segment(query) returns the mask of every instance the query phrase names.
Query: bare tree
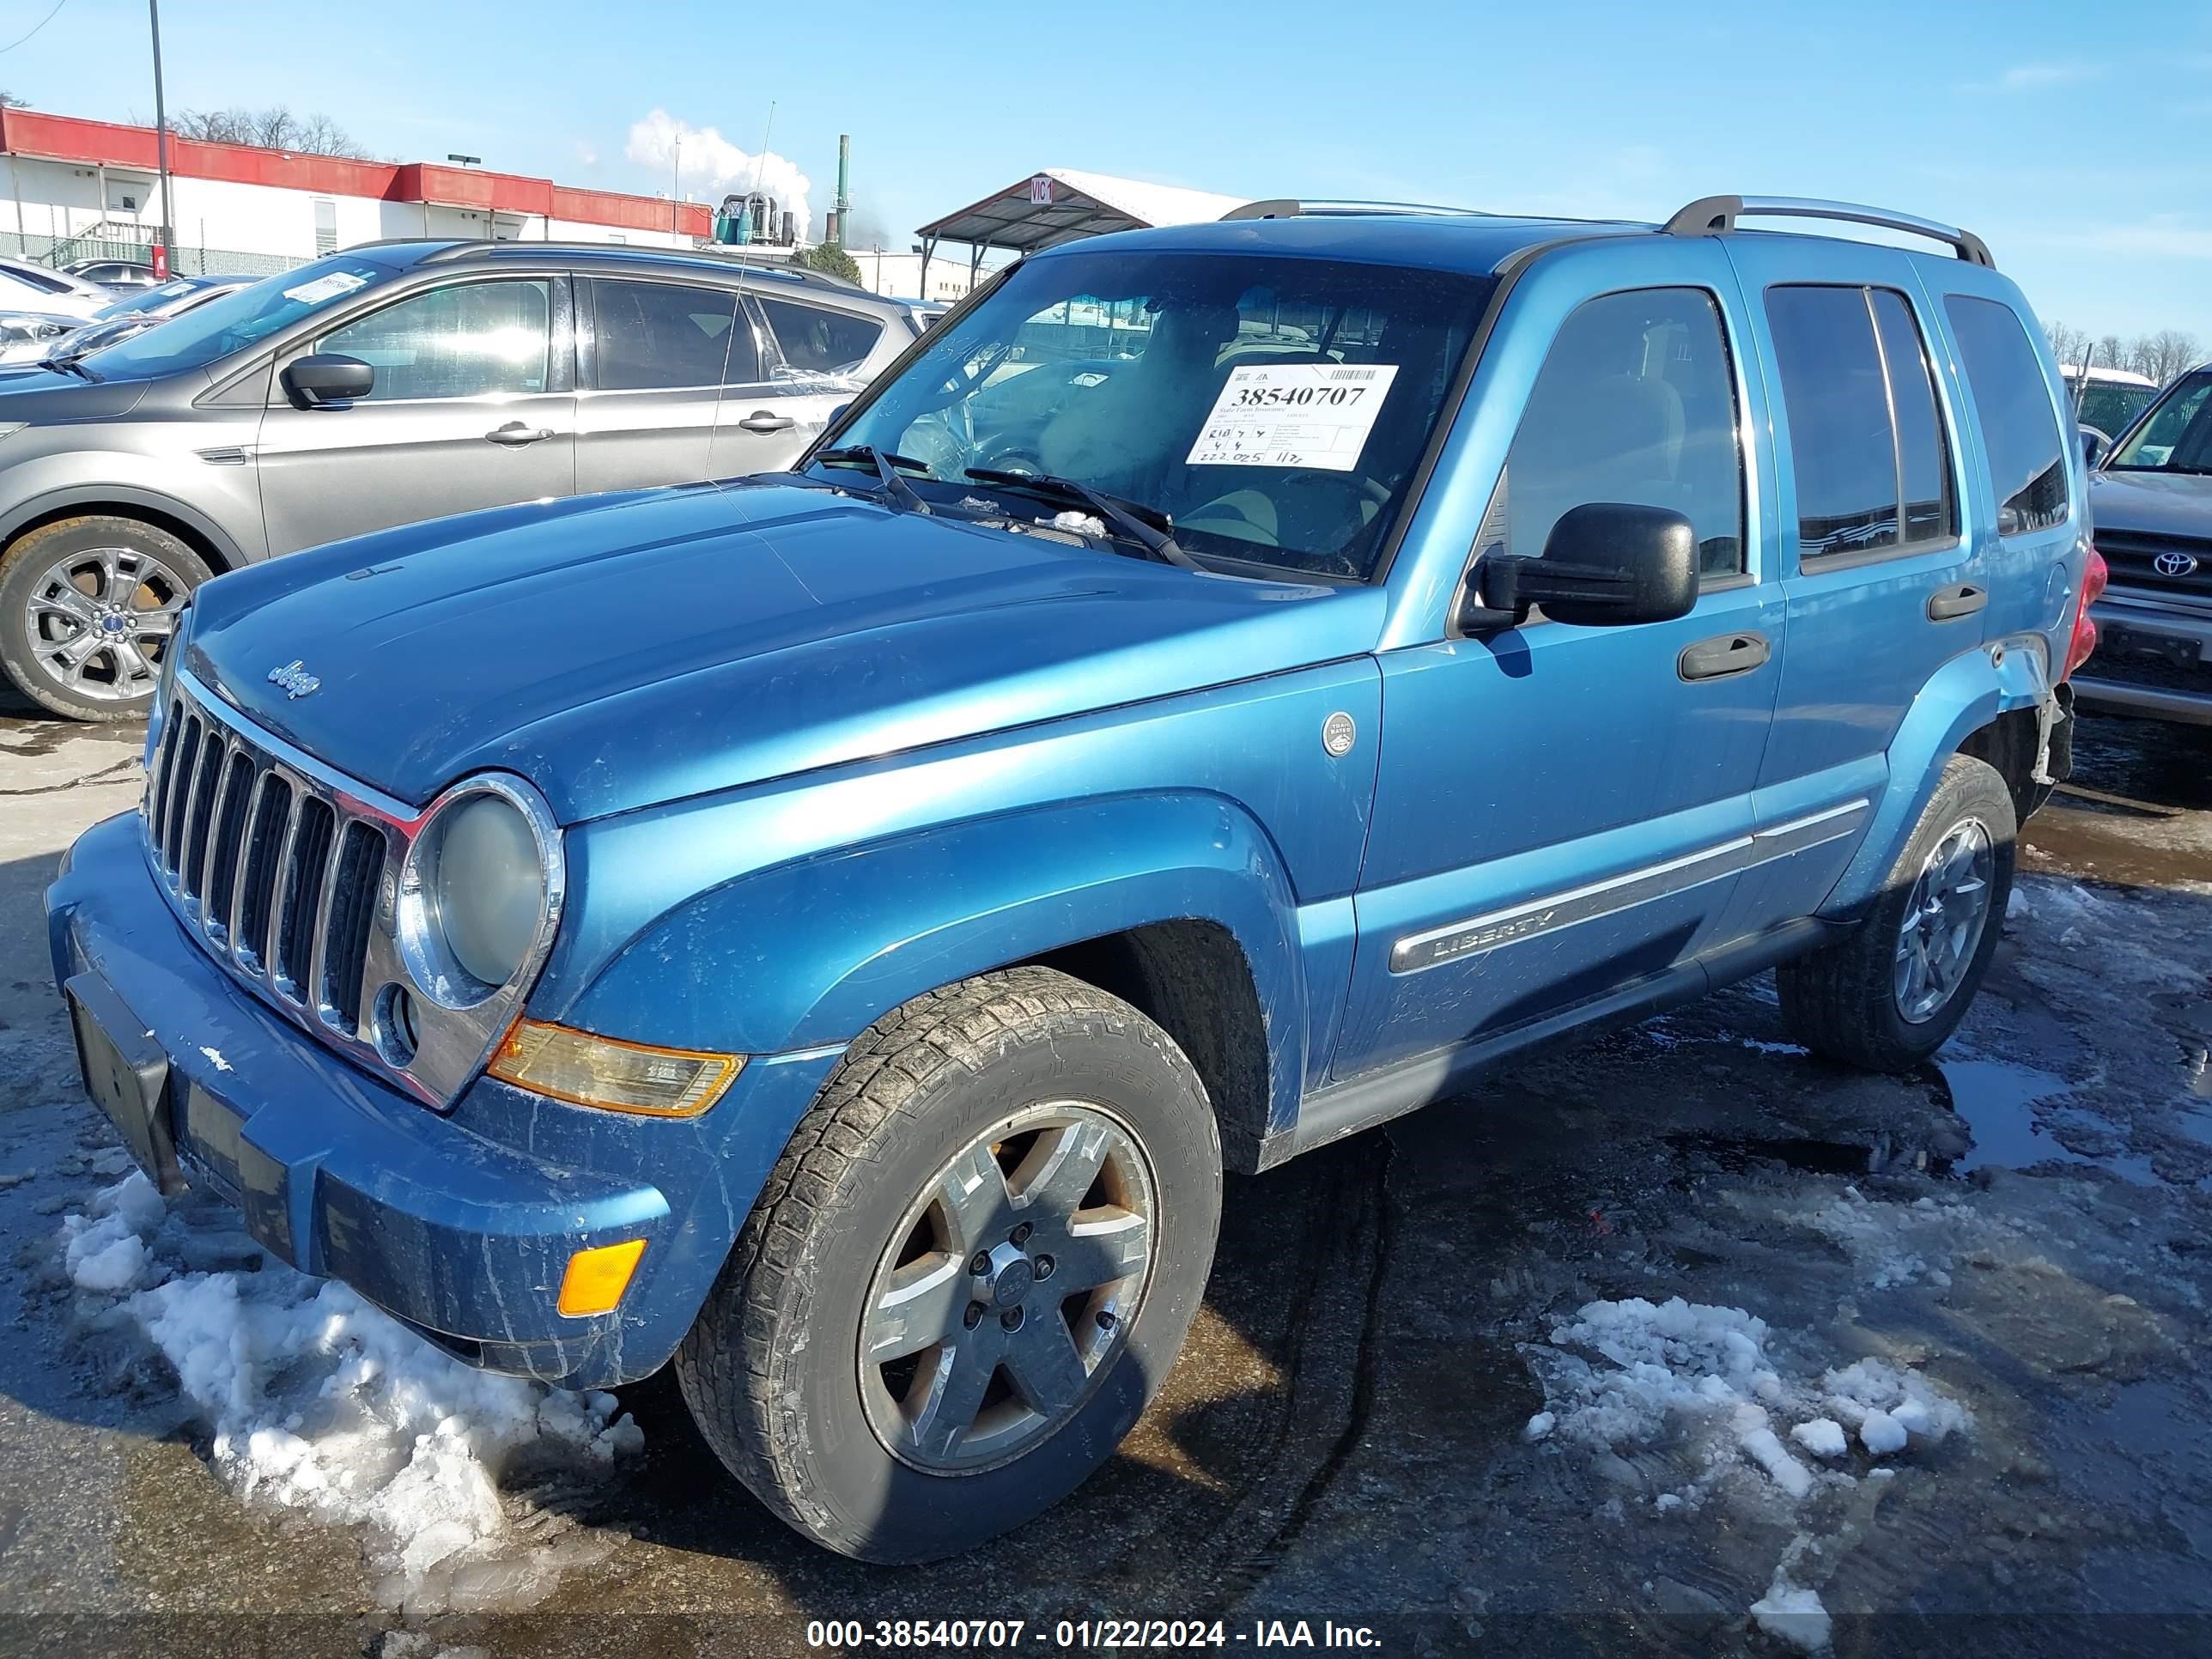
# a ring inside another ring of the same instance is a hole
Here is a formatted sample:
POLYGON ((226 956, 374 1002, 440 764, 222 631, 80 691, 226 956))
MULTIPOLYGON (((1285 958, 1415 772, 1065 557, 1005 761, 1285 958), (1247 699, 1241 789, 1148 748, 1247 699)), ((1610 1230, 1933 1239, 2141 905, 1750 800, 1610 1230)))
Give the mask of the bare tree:
POLYGON ((2080 367, 2085 364, 2092 344, 2092 337, 2085 331, 2069 326, 2062 322, 2053 321, 2046 325, 2045 331, 2054 356, 2063 366, 2080 367))
POLYGON ((28 107, 27 100, 0 88, 0 108, 28 107))
POLYGON ((2137 339, 2133 349, 2136 371, 2163 385, 2195 364, 2199 359, 2199 343, 2194 336, 2184 331, 2164 329, 2137 339))
POLYGON ((351 159, 367 159, 369 153, 327 115, 316 113, 302 117, 281 105, 260 110, 239 108, 208 111, 182 110, 171 125, 179 137, 206 142, 237 144, 351 159))
POLYGON ((2126 349, 2120 337, 2116 334, 2107 334, 2101 337, 2097 343, 2095 362, 2100 366, 2110 368, 2123 368, 2126 355, 2126 349))

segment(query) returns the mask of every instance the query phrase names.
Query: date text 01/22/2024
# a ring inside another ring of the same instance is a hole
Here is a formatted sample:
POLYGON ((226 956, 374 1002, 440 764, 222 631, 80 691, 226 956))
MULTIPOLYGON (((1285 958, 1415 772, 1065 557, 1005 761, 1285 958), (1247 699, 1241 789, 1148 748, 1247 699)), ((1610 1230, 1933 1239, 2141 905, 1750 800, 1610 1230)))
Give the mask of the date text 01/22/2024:
POLYGON ((817 1649, 967 1649, 981 1652, 1021 1650, 1026 1644, 1046 1644, 1057 1650, 1221 1648, 1237 1645, 1261 1649, 1287 1648, 1372 1650, 1381 1646, 1380 1635, 1369 1626, 1301 1620, 1254 1620, 1248 1628, 1230 1627, 1224 1620, 1112 1619, 1060 1620, 1049 1626, 1021 1620, 810 1620, 806 1633, 807 1646, 817 1649))

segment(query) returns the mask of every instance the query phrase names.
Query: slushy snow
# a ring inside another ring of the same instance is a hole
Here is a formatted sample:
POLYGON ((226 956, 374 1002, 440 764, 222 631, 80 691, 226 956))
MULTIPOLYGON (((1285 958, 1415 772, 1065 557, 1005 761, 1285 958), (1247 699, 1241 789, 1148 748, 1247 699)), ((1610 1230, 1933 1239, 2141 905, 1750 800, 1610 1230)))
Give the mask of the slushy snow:
POLYGON ((1791 1585, 1778 1569, 1766 1595, 1749 1607, 1754 1621, 1768 1633, 1810 1654, 1827 1649, 1833 1633, 1831 1620, 1816 1590, 1791 1585))
POLYGON ((1848 1440, 1840 1425, 1834 1419, 1822 1417, 1796 1425, 1790 1431, 1792 1439, 1815 1455, 1827 1459, 1841 1458, 1848 1451, 1848 1440))
POLYGON ((1545 1409, 1528 1421, 1527 1438, 1558 1437, 1600 1449, 1652 1443, 1675 1432, 1704 1436, 1717 1443, 1708 1455, 1723 1465, 1732 1447, 1790 1498, 1802 1498, 1821 1479, 1849 1479, 1809 1470, 1786 1445, 1777 1420, 1788 1425, 1787 1437, 1818 1458, 1840 1458, 1849 1450, 1847 1427, 1876 1455, 1902 1449, 1911 1437, 1933 1442, 1972 1425, 1971 1413, 1915 1372, 1873 1358, 1826 1371, 1818 1382, 1786 1379, 1766 1352, 1771 1333, 1765 1322, 1741 1309, 1692 1304, 1677 1297, 1658 1304, 1642 1298, 1591 1302, 1551 1330, 1551 1346, 1527 1344, 1523 1350, 1547 1391, 1545 1409))
POLYGON ((312 1279, 265 1257, 258 1272, 183 1270, 205 1253, 191 1216, 173 1212, 141 1173, 95 1195, 88 1214, 65 1217, 61 1237, 64 1269, 81 1292, 113 1297, 102 1322, 142 1330, 174 1368, 181 1391, 210 1432, 214 1468, 240 1496, 296 1509, 328 1523, 366 1528, 382 1601, 416 1613, 532 1605, 551 1593, 562 1568, 586 1565, 611 1546, 580 1534, 550 1547, 524 1544, 510 1525, 500 1477, 507 1473, 595 1474, 642 1447, 642 1433, 608 1393, 574 1393, 476 1370, 451 1358, 337 1283, 312 1279))

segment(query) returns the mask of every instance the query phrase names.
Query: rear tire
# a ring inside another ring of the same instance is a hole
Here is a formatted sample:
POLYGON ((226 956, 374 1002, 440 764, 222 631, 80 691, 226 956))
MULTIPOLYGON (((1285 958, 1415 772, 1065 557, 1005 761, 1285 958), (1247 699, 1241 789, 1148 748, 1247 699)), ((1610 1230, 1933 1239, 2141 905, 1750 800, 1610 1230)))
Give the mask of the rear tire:
POLYGON ((162 654, 172 640, 178 614, 193 590, 214 574, 203 558, 177 536, 143 521, 117 515, 93 514, 56 520, 24 534, 0 556, 0 670, 20 692, 53 714, 91 722, 124 720, 144 714, 155 690, 162 654))
POLYGON ((904 1564, 958 1553, 1019 1525, 1069 1493, 1114 1452, 1166 1377, 1202 1297, 1214 1248, 1220 1203, 1220 1156, 1214 1118, 1199 1078, 1166 1033, 1126 1003, 1056 971, 1024 967, 984 975, 921 997, 888 1015, 853 1043, 786 1148, 675 1362, 684 1395, 702 1433, 728 1468, 782 1520, 834 1551, 867 1561, 904 1564))
POLYGON ((1935 791, 1864 921, 1844 939, 1778 968, 1777 982, 1784 1024, 1793 1038, 1824 1057, 1873 1071, 1901 1073, 1919 1065, 1947 1040, 1966 1013, 1984 977, 1998 938, 2013 882, 2017 827, 2011 793, 2000 773, 1979 758, 1955 755, 1947 763, 1935 791))

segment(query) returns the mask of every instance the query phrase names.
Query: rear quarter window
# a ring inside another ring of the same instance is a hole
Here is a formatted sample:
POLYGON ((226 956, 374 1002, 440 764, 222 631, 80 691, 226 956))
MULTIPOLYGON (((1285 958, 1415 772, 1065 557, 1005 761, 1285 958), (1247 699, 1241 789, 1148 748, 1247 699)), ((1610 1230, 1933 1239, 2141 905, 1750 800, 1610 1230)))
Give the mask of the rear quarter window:
POLYGON ((2060 428, 2045 376, 2020 317, 2002 302, 1952 294, 1944 302, 1973 397, 1996 501, 1999 534, 2007 537, 2051 528, 2065 521, 2068 510, 2068 488, 2060 428))

